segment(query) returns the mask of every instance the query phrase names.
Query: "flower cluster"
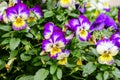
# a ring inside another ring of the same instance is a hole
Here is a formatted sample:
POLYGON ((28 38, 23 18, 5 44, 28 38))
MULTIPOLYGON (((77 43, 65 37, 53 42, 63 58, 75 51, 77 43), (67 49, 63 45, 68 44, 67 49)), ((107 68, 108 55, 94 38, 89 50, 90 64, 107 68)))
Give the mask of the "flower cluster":
POLYGON ((54 23, 49 22, 45 24, 44 29, 44 34, 45 40, 43 40, 42 44, 42 48, 46 53, 47 51, 49 55, 52 59, 56 59, 60 61, 58 63, 63 65, 66 64, 67 60, 67 58, 69 55, 69 50, 64 50, 65 47, 67 43, 67 39, 65 37, 64 32, 62 32, 62 30, 58 27, 53 24, 54 23))
MULTIPOLYGON (((66 8, 76 7, 80 12, 81 14, 77 17, 79 18, 73 18, 68 21, 68 24, 65 24, 67 30, 71 31, 72 33, 70 36, 66 37, 66 31, 64 32, 58 27, 51 22, 46 23, 44 27, 44 32, 43 32, 45 39, 42 43, 42 49, 49 54, 49 56, 53 59, 57 59, 59 63, 59 64, 63 64, 67 63, 67 57, 68 57, 70 53, 69 50, 65 50, 65 47, 73 37, 74 36, 80 40, 81 41, 90 41, 93 35, 94 31, 101 31, 104 29, 110 28, 110 27, 114 29, 114 30, 119 31, 117 26, 116 22, 110 17, 104 13, 99 14, 94 22, 92 24, 90 21, 84 14, 86 10, 86 8, 89 9, 88 6, 88 4, 90 4, 90 11, 91 9, 95 9, 95 6, 98 5, 100 5, 100 9, 108 11, 110 10, 108 1, 103 1, 99 0, 99 3, 97 5, 96 3, 94 0, 88 3, 84 3, 83 7, 81 7, 77 1, 71 0, 60 0, 59 2, 61 6, 61 7, 66 8)), ((42 10, 39 5, 35 5, 35 6, 31 8, 27 8, 29 7, 21 1, 19 0, 9 0, 9 4, 6 4, 8 3, 4 1, 0 4, 1 8, 0 17, 0 21, 8 22, 12 22, 12 28, 15 30, 22 30, 27 28, 28 26, 29 28, 28 23, 35 22, 36 22, 36 20, 41 18, 43 16, 42 14, 42 10)), ((114 61, 112 56, 114 56, 117 54, 120 47, 119 45, 120 43, 120 37, 119 32, 116 32, 118 33, 112 35, 109 39, 104 38, 100 40, 100 39, 94 41, 97 48, 98 54, 100 54, 101 55, 98 60, 100 63, 105 64, 112 64, 114 61)), ((120 12, 118 12, 118 21, 120 16, 119 14, 120 12)), ((43 1, 44 4, 47 1, 43 1)), ((105 37, 107 36, 103 36, 101 37, 105 37)))
POLYGON ((7 2, 2 2, 0 5, 2 6, 2 10, 0 15, 0 19, 1 21, 4 20, 6 22, 12 22, 12 28, 15 30, 22 30, 27 28, 28 27, 27 23, 29 22, 36 21, 36 18, 38 18, 38 19, 42 17, 42 11, 39 5, 37 5, 32 8, 28 8, 26 4, 23 3, 19 0, 9 0, 9 4, 8 5, 10 6, 7 6, 7 2))

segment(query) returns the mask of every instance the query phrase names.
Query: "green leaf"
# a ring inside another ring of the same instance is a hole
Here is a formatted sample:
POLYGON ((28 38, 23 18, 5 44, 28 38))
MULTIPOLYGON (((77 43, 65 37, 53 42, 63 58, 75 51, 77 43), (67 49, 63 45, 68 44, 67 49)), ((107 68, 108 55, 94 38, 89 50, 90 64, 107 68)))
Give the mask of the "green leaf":
POLYGON ((21 60, 24 61, 29 61, 31 58, 31 56, 27 54, 22 53, 20 56, 21 60))
POLYGON ((18 52, 19 51, 15 50, 11 52, 10 51, 10 55, 9 59, 11 59, 15 57, 16 55, 17 57, 18 52))
POLYGON ((90 62, 88 63, 84 66, 82 67, 83 69, 83 73, 82 73, 84 77, 85 77, 92 73, 96 70, 96 66, 92 63, 94 62, 90 62))
POLYGON ((32 38, 33 38, 33 35, 30 33, 29 33, 25 35, 27 36, 25 37, 32 38))
POLYGON ((45 80, 47 77, 49 73, 49 71, 45 69, 39 69, 36 73, 34 77, 34 80, 45 80))
POLYGON ((3 38, 10 37, 11 33, 12 32, 7 32, 9 33, 5 33, 4 35, 2 35, 3 38))
POLYGON ((120 66, 120 60, 116 59, 118 60, 115 60, 115 63, 118 65, 116 66, 120 66))
POLYGON ((53 65, 51 66, 50 67, 50 73, 53 74, 54 74, 57 68, 57 65, 53 65))
POLYGON ((112 73, 116 78, 120 78, 120 70, 117 68, 116 67, 114 71, 112 71, 112 73))
POLYGON ((5 61, 0 60, 0 70, 4 68, 5 66, 5 61))
POLYGON ((15 80, 34 80, 34 76, 30 75, 26 76, 23 76, 15 80))
POLYGON ((11 40, 7 38, 5 39, 0 43, 3 45, 8 44, 10 41, 11 40))
POLYGON ((51 9, 55 8, 54 3, 55 5, 54 0, 47 0, 47 9, 51 10, 51 9))
POLYGON ((58 79, 61 79, 62 77, 62 70, 59 68, 57 68, 57 75, 58 79))
POLYGON ((46 11, 44 14, 45 19, 46 18, 50 17, 54 15, 53 11, 46 11))
POLYGON ((57 80, 58 80, 58 79, 56 75, 52 75, 52 79, 53 78, 52 80, 57 80))
POLYGON ((11 26, 7 25, 4 25, 0 24, 0 30, 6 31, 10 31, 12 29, 11 26))
POLYGON ((18 38, 12 38, 10 41, 10 50, 15 50, 18 46, 20 43, 20 39, 18 38))
POLYGON ((104 80, 107 80, 109 77, 109 72, 107 71, 105 71, 103 75, 104 80))
POLYGON ((102 75, 102 73, 98 73, 96 77, 97 80, 103 80, 102 75))

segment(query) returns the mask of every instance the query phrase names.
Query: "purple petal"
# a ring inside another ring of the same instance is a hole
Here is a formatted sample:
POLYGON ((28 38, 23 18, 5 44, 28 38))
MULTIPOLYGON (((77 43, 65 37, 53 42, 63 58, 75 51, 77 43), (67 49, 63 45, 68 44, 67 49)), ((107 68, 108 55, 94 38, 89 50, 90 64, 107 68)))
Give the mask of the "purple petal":
POLYGON ((51 47, 52 45, 52 41, 51 43, 50 39, 45 39, 47 40, 43 40, 42 43, 42 49, 47 52, 51 52, 49 51, 53 48, 51 47))
POLYGON ((0 21, 4 20, 3 19, 3 14, 0 14, 0 21))
POLYGON ((43 32, 45 39, 51 38, 50 37, 54 31, 61 31, 61 29, 56 26, 51 22, 49 22, 45 24, 44 29, 44 34, 43 32))
POLYGON ((118 29, 116 23, 111 17, 107 16, 105 22, 106 26, 105 24, 105 28, 113 27, 111 28, 115 29, 118 29))
POLYGON ((116 46, 120 49, 120 38, 117 38, 112 41, 114 41, 116 46))
POLYGON ((52 35, 51 34, 51 38, 54 44, 57 44, 61 47, 65 47, 66 43, 66 40, 63 32, 54 31, 52 35))
POLYGON ((41 7, 39 5, 35 5, 34 7, 30 9, 30 10, 34 12, 38 18, 41 18, 43 16, 41 7))
POLYGON ((17 15, 21 16, 22 18, 27 19, 29 17, 30 13, 29 9, 28 9, 27 5, 26 5, 22 3, 18 3, 14 6, 17 12, 17 15))
POLYGON ((120 33, 118 32, 114 34, 109 38, 112 40, 118 38, 120 38, 120 33))
POLYGON ((118 15, 118 20, 120 24, 120 10, 119 8, 118 15))
POLYGON ((116 24, 114 20, 110 17, 103 13, 99 15, 96 19, 91 26, 90 30, 93 30, 91 31, 96 30, 100 30, 104 28, 107 28, 112 27, 112 28, 117 30, 118 29, 116 24))
POLYGON ((83 14, 86 12, 86 4, 84 2, 83 6, 78 7, 78 9, 82 15, 83 14))
POLYGON ((98 16, 91 26, 90 30, 99 30, 103 29, 103 28, 105 25, 106 16, 103 12, 102 14, 99 14, 98 16))
POLYGON ((17 16, 17 12, 15 8, 16 7, 9 7, 8 9, 7 7, 6 13, 7 17, 10 21, 14 21, 15 20, 17 16))
POLYGON ((84 23, 86 23, 90 24, 90 23, 89 19, 85 16, 83 15, 79 15, 79 17, 78 18, 81 25, 84 23))
POLYGON ((80 25, 80 23, 78 19, 72 18, 74 19, 70 19, 68 22, 68 26, 67 27, 72 30, 75 31, 76 31, 77 27, 81 26, 80 25))

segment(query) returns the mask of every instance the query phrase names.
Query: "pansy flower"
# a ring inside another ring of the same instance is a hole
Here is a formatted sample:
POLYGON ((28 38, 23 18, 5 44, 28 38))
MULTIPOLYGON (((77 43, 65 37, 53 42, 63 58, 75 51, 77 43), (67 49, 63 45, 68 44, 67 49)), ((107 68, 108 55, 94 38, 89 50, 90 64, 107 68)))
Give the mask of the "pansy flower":
POLYGON ((77 18, 79 19, 75 19, 75 18, 69 20, 68 22, 68 26, 67 27, 73 31, 74 31, 76 35, 81 41, 85 41, 89 39, 90 37, 89 28, 90 30, 90 22, 87 17, 83 16, 85 15, 81 15, 77 18))
POLYGON ((57 59, 58 61, 59 59, 58 64, 65 65, 67 62, 67 57, 68 57, 70 53, 69 50, 63 50, 62 52, 58 53, 58 55, 57 59))
POLYGON ((97 42, 97 48, 96 48, 99 55, 100 53, 100 57, 98 59, 99 63, 104 64, 110 65, 114 63, 114 61, 113 56, 117 55, 117 54, 119 51, 118 47, 116 46, 112 40, 106 39, 104 39, 97 42))
POLYGON ((117 32, 111 36, 110 39, 114 41, 116 45, 120 48, 120 33, 118 32, 117 32))
POLYGON ((5 10, 7 7, 7 2, 4 1, 0 3, 0 21, 4 20, 3 19, 4 14, 5 10))
POLYGON ((116 30, 118 29, 116 24, 114 20, 110 17, 107 15, 103 13, 99 14, 98 16, 91 26, 90 30, 91 28, 91 31, 98 30, 102 30, 103 28, 107 28, 111 27, 116 30))
POLYGON ((24 4, 22 3, 17 3, 15 6, 7 8, 6 13, 7 17, 11 22, 12 20, 12 28, 15 30, 22 30, 26 28, 27 26, 27 24, 25 20, 27 20, 30 14, 28 7, 24 4))
POLYGON ((65 37, 62 32, 58 31, 54 31, 51 36, 50 38, 43 40, 42 44, 42 48, 45 52, 49 52, 50 57, 54 59, 57 58, 58 54, 58 53, 62 52, 62 50, 65 46, 66 45, 66 41, 65 37))

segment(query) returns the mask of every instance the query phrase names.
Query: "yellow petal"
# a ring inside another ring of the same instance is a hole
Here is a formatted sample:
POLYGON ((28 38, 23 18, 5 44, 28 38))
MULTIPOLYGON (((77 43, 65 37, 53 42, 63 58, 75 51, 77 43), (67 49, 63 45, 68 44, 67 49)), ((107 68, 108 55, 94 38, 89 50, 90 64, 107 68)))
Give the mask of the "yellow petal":
POLYGON ((77 61, 77 65, 82 66, 82 62, 79 58, 77 61))
POLYGON ((65 65, 67 62, 67 58, 64 58, 60 60, 59 59, 58 64, 63 65, 65 65))
POLYGON ((13 23, 14 26, 19 27, 24 26, 26 24, 24 20, 21 18, 17 18, 13 23))
POLYGON ((55 46, 55 48, 54 46, 50 53, 50 55, 51 57, 55 55, 60 52, 61 52, 61 49, 55 46))
POLYGON ((110 54, 106 53, 105 53, 101 55, 98 60, 101 64, 112 64, 113 62, 113 58, 110 54))

